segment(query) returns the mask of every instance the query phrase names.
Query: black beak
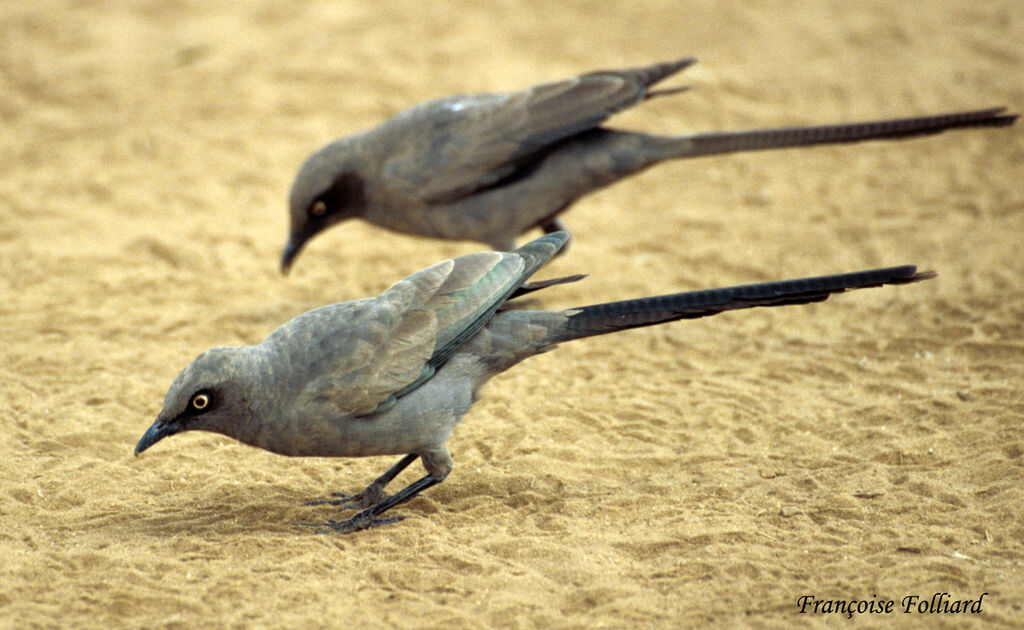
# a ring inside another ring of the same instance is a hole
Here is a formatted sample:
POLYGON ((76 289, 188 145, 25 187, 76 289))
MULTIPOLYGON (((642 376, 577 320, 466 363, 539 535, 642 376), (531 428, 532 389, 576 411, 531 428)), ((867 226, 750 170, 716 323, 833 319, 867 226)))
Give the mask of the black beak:
POLYGON ((180 432, 180 427, 177 423, 171 422, 166 422, 158 418, 149 428, 142 437, 135 448, 134 453, 137 456, 157 442, 164 438, 174 434, 180 432))
POLYGON ((281 273, 286 275, 288 272, 294 260, 305 245, 306 239, 302 237, 292 237, 287 244, 283 252, 281 262, 281 273))

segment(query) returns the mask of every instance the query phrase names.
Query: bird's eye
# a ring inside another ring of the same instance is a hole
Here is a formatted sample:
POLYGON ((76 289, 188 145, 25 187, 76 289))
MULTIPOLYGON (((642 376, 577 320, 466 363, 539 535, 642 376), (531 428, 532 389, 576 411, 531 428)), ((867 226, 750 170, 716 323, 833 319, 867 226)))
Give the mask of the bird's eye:
POLYGON ((311 206, 309 212, 311 216, 319 218, 326 214, 327 208, 326 204, 323 200, 318 200, 311 206))
POLYGON ((198 411, 202 411, 206 409, 209 405, 210 399, 208 395, 204 393, 199 393, 194 396, 191 401, 190 405, 194 410, 198 411))

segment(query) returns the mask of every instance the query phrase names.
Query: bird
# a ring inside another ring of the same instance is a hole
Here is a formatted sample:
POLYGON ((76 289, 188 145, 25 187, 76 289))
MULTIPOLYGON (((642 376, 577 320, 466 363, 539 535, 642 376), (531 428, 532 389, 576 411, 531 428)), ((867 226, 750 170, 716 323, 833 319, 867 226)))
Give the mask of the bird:
POLYGON ((309 156, 298 170, 289 192, 290 233, 281 258, 281 271, 286 274, 303 248, 316 234, 347 219, 357 218, 394 231, 426 237, 480 242, 499 251, 511 251, 518 236, 537 227, 548 233, 568 230, 560 215, 579 198, 665 160, 756 150, 880 139, 899 139, 966 127, 995 127, 1011 125, 1018 118, 1001 107, 926 116, 818 126, 718 132, 671 136, 645 134, 601 126, 609 116, 656 97, 684 92, 688 87, 653 89, 656 84, 694 64, 692 57, 637 68, 594 72, 509 93, 455 96, 426 102, 402 111, 373 128, 331 142, 309 156))
POLYGON ((416 272, 372 298, 337 303, 310 310, 275 329, 258 345, 213 348, 199 355, 172 381, 158 416, 134 447, 136 456, 170 435, 195 430, 219 433, 255 447, 288 456, 345 457, 403 455, 397 463, 359 493, 314 501, 361 510, 346 520, 328 519, 321 529, 348 533, 401 520, 384 513, 448 478, 454 464, 445 444, 488 380, 522 361, 567 341, 683 319, 694 319, 736 309, 818 302, 845 290, 919 282, 936 276, 910 265, 842 274, 679 293, 556 310, 518 309, 513 301, 531 292, 583 278, 577 275, 530 283, 529 278, 552 258, 570 237, 564 232, 552 232, 509 252, 481 251, 446 260, 416 272), (384 493, 387 484, 418 458, 427 474, 393 495, 384 493))

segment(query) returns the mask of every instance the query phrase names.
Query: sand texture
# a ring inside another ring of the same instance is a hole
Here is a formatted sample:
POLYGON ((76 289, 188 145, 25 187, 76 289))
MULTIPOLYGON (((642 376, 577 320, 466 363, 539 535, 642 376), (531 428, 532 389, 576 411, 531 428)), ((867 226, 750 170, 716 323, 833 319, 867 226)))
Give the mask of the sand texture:
MULTIPOLYGON (((701 61, 678 81, 695 89, 617 116, 614 125, 663 133, 820 123, 1006 105, 1024 111, 1024 15, 1019 2, 962 0, 778 3, 738 0, 642 2, 70 2, 14 0, 0 7, 0 608, 1 628, 412 628, 833 627, 856 623, 910 627, 1022 627, 1024 604, 1024 128, 958 132, 910 141, 727 156, 665 164, 583 200, 564 216, 577 241, 539 277, 588 273, 585 281, 538 294, 539 303, 554 308, 683 290, 909 263, 940 272, 933 282, 840 295, 825 304, 746 311, 567 344, 497 377, 448 443, 456 464, 448 481, 401 508, 399 524, 349 536, 319 535, 292 523, 335 516, 333 509, 302 504, 336 490, 357 490, 397 459, 328 460, 283 458, 202 432, 173 437, 135 459, 131 449, 156 415, 172 379, 196 354, 212 346, 256 343, 287 319, 322 304, 374 295, 411 271, 480 246, 415 239, 354 222, 315 239, 287 278, 278 273, 288 185, 305 156, 329 139, 362 130, 415 103, 443 95, 513 89, 578 73, 692 55, 701 61), (798 614, 797 597, 891 599, 939 592, 986 600, 979 616, 798 614)), ((399 482, 421 475, 418 463, 399 482)))

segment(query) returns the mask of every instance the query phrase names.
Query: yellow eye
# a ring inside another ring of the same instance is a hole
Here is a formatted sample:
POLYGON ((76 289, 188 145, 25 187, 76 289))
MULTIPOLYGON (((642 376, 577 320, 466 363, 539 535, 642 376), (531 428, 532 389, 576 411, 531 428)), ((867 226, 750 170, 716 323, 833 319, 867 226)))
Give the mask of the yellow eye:
POLYGON ((326 213, 327 209, 325 202, 321 201, 317 201, 310 207, 310 214, 315 217, 321 217, 326 213))
POLYGON ((207 394, 200 393, 194 396, 192 400, 191 405, 194 409, 200 411, 205 409, 209 404, 210 400, 207 394))

